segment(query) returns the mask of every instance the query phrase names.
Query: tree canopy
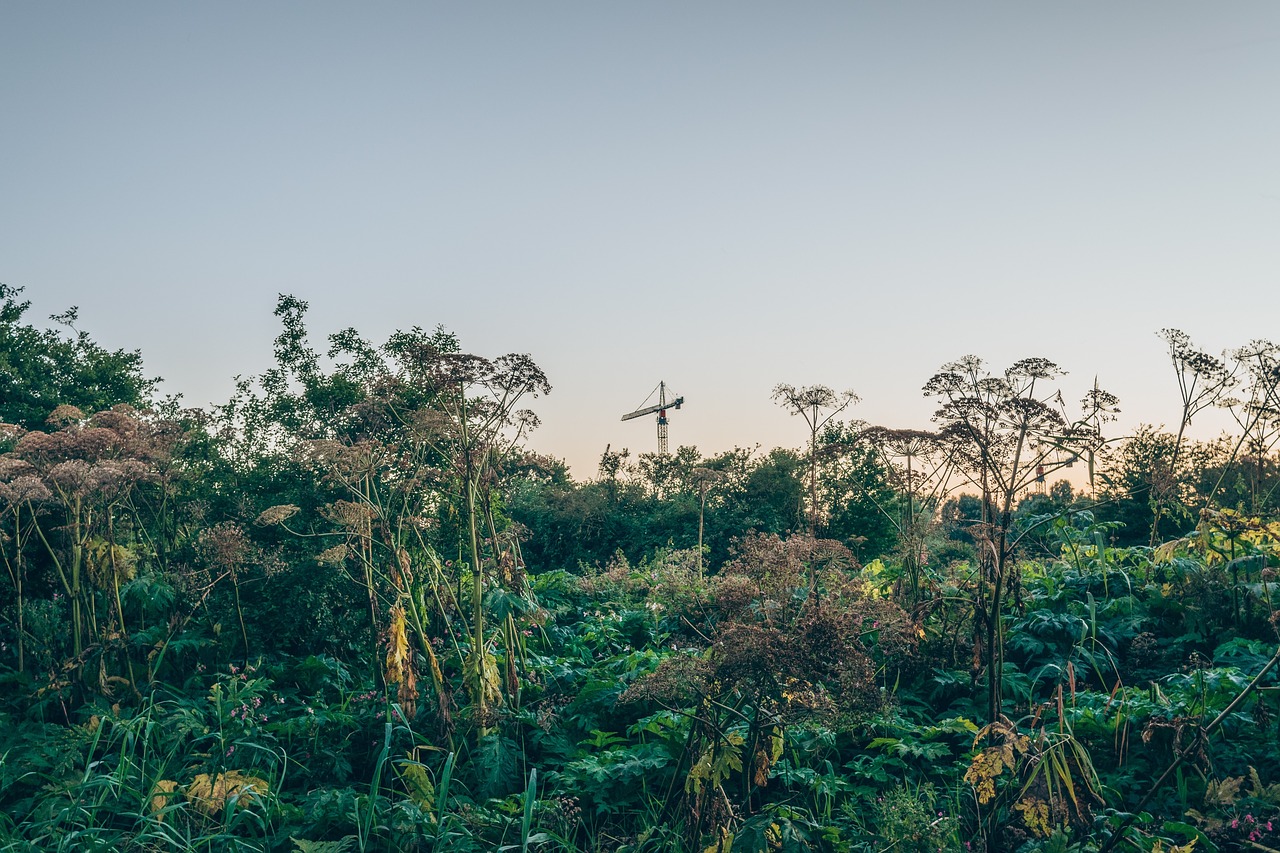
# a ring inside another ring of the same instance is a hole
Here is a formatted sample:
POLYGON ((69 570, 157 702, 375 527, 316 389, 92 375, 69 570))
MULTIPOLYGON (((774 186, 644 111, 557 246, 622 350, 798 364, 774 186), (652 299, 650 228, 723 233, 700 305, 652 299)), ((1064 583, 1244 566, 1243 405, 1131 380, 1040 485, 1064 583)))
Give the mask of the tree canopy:
POLYGON ((88 333, 77 328, 78 309, 74 307, 51 318, 66 330, 41 329, 23 322, 23 318, 30 307, 30 301, 20 301, 23 288, 0 283, 0 422, 11 423, 28 430, 43 429, 49 417, 59 405, 71 405, 87 413, 105 410, 119 403, 142 407, 148 403, 159 380, 144 376, 140 351, 109 350, 94 342, 88 333))

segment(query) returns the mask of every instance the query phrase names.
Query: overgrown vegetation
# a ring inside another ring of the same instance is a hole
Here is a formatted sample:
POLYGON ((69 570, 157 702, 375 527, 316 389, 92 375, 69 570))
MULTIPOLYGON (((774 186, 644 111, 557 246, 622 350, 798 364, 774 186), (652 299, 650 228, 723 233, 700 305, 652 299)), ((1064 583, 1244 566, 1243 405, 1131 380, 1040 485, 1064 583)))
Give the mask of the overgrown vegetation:
POLYGON ((597 477, 581 483, 527 446, 537 418, 523 407, 551 389, 529 356, 476 357, 444 330, 398 332, 379 345, 348 329, 331 335, 324 355, 311 348, 303 301, 281 296, 275 366, 208 412, 153 400, 138 354, 105 352, 85 335, 26 326, 19 290, 1 288, 0 526, 5 579, 0 625, 0 850, 516 851, 914 851, 1259 850, 1280 849, 1280 683, 1276 680, 1280 527, 1276 506, 1280 349, 1261 341, 1215 358, 1165 330, 1184 412, 1176 433, 1148 427, 1123 440, 1104 433, 1118 402, 1092 382, 1079 408, 1064 407, 1064 372, 1040 358, 995 371, 971 356, 945 366, 923 389, 940 407, 931 430, 837 420, 856 397, 820 386, 778 385, 778 399, 808 424, 803 448, 657 455, 605 450, 597 477), (1203 444, 1187 439, 1186 423, 1210 405, 1231 409, 1240 433, 1203 444), (1093 475, 1092 490, 1047 480, 1067 466, 1093 475))

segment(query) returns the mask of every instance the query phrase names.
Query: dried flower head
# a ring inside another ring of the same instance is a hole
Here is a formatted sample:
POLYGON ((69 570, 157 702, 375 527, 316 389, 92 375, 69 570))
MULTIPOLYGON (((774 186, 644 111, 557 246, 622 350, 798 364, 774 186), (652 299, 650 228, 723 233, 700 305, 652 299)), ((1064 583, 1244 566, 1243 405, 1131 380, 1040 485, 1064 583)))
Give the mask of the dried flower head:
POLYGON ((298 506, 290 504, 278 505, 269 508, 260 513, 254 523, 261 526, 274 526, 282 523, 301 510, 298 506))
POLYGON ((326 549, 316 556, 316 560, 320 565, 337 566, 342 565, 351 553, 349 546, 344 543, 326 549))
POLYGON ((52 500, 52 493, 39 477, 28 474, 13 479, 8 482, 0 483, 0 500, 11 506, 24 503, 40 504, 52 500))
POLYGON ((321 508, 320 512, 323 517, 332 522, 353 531, 363 531, 366 527, 376 516, 375 510, 366 504, 353 502, 340 499, 321 508))
POLYGON ((235 522, 223 522, 201 532, 197 538, 197 549, 201 556, 209 565, 222 569, 235 569, 244 564, 250 557, 252 546, 243 529, 235 522))
POLYGON ((691 654, 679 654, 663 661, 654 672, 638 680, 627 688, 618 699, 620 703, 651 701, 683 703, 693 701, 707 691, 715 672, 715 665, 708 657, 691 654))
POLYGON ((85 415, 80 409, 72 405, 66 404, 57 405, 45 421, 51 425, 62 426, 84 420, 85 415))

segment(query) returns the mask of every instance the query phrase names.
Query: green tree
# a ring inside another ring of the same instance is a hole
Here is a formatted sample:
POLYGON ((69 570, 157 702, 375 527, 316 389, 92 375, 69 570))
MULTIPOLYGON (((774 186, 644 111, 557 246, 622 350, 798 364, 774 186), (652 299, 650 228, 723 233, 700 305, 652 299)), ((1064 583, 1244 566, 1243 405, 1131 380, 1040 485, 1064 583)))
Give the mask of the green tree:
POLYGON ((856 426, 837 422, 828 424, 819 438, 819 493, 825 522, 822 535, 844 543, 861 556, 876 556, 889 553, 899 544, 901 533, 894 524, 902 502, 892 483, 893 472, 879 456, 874 445, 865 440, 865 433, 856 426))
POLYGON ((141 354, 137 351, 108 350, 95 343, 86 332, 77 330, 78 308, 50 318, 66 328, 67 332, 36 328, 23 322, 23 316, 30 307, 30 301, 19 301, 23 289, 0 283, 0 422, 12 423, 27 430, 44 430, 48 418, 59 405, 68 405, 90 413, 105 410, 117 404, 146 408, 158 380, 144 377, 141 354))
POLYGON ((806 461, 793 451, 785 448, 775 448, 761 458, 750 470, 740 491, 733 502, 735 535, 748 531, 784 535, 800 530, 805 524, 804 506, 805 496, 803 477, 807 467, 806 461))
MULTIPOLYGON (((1164 541, 1181 535, 1196 524, 1201 509, 1210 505, 1210 493, 1217 489, 1219 500, 1228 505, 1249 506, 1250 492, 1247 481, 1223 476, 1232 470, 1233 454, 1230 439, 1225 436, 1213 441, 1179 442, 1174 434, 1143 423, 1124 441, 1108 448, 1102 458, 1099 496, 1103 499, 1092 511, 1100 521, 1120 521, 1124 526, 1115 534, 1118 545, 1150 544, 1149 530, 1155 529, 1157 541, 1164 541)), ((1247 473, 1253 466, 1236 469, 1237 473, 1247 473)))
POLYGON ((528 531, 522 548, 529 565, 539 570, 607 565, 619 552, 632 564, 639 564, 664 549, 696 549, 701 526, 706 564, 712 571, 730 557, 733 540, 751 531, 784 535, 803 527, 803 461, 791 450, 777 449, 760 457, 752 449, 740 448, 703 458, 695 448, 683 447, 671 455, 643 454, 636 465, 625 467, 620 454, 608 453, 597 480, 575 483, 560 468, 531 468, 514 476, 508 507, 511 517, 528 531))

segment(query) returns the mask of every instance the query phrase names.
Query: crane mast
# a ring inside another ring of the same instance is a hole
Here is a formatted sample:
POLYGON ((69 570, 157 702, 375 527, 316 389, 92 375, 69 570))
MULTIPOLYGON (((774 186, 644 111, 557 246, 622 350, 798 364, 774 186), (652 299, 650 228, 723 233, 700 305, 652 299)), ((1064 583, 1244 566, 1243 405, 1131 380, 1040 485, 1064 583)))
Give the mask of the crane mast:
POLYGON ((657 414, 658 454, 668 454, 668 426, 667 409, 680 409, 685 399, 680 395, 668 400, 665 381, 661 381, 657 389, 658 399, 655 405, 643 406, 635 411, 622 416, 621 420, 626 421, 649 414, 657 414))

